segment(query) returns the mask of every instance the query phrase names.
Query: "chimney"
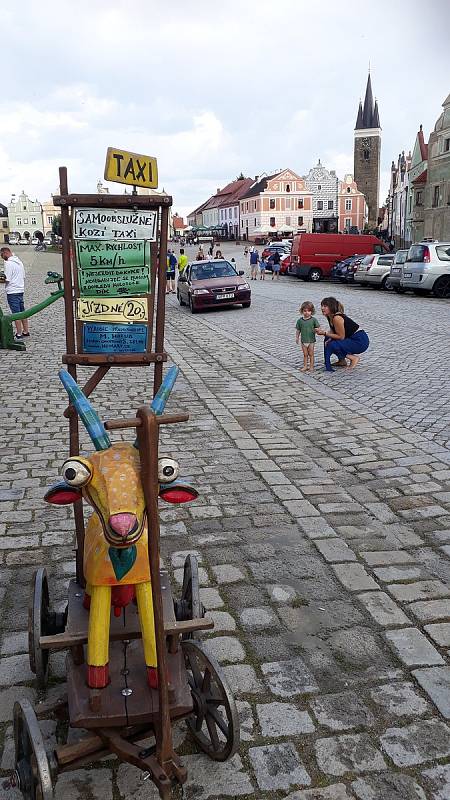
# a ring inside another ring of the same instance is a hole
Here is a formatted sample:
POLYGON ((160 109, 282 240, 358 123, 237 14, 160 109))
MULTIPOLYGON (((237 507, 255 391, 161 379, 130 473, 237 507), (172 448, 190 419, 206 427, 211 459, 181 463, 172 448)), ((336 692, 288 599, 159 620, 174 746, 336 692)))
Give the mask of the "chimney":
POLYGON ((254 179, 256 183, 257 181, 258 183, 259 177, 259 175, 255 175, 254 179))
POLYGON ((218 187, 216 193, 217 194, 219 194, 221 190, 220 191, 220 187, 218 187))

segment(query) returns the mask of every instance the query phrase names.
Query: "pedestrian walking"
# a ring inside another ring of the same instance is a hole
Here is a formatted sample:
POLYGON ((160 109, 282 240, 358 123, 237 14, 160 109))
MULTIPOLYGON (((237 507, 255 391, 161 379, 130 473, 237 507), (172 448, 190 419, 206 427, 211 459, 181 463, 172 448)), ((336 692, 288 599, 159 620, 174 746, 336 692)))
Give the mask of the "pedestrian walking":
POLYGON ((176 269, 178 262, 176 256, 174 252, 168 249, 167 258, 166 285, 166 294, 175 292, 175 281, 176 269))
MULTIPOLYGON (((2 281, 5 283, 7 301, 12 314, 16 314, 25 310, 24 302, 25 276, 25 270, 22 262, 19 257, 13 254, 9 247, 1 247, 0 254, 4 261, 4 277, 2 281)), ((15 320, 16 333, 14 338, 19 339, 30 336, 28 320, 15 320)))
POLYGON ((296 324, 296 343, 298 344, 300 339, 303 355, 303 366, 300 371, 304 372, 314 370, 314 350, 316 339, 315 333, 320 327, 318 320, 313 315, 315 312, 314 304, 310 301, 304 301, 299 310, 301 315, 296 324))
POLYGON ((279 279, 280 269, 280 265, 281 259, 280 255, 278 251, 276 251, 272 257, 272 280, 276 279, 277 280, 279 279))
POLYGON ((324 336, 324 354, 326 371, 333 371, 333 365, 355 368, 360 360, 360 354, 366 351, 369 346, 369 339, 367 334, 358 324, 345 314, 341 303, 335 297, 326 297, 321 302, 321 309, 331 328, 327 331, 320 328, 316 329, 316 334, 324 336), (333 354, 337 355, 339 361, 332 365, 330 358, 333 354))
POLYGON ((188 263, 188 258, 183 248, 180 249, 180 254, 178 260, 178 276, 180 276, 184 271, 188 263))
POLYGON ((256 280, 258 271, 258 265, 260 261, 258 251, 254 248, 250 253, 249 262, 250 264, 251 280, 256 280))
POLYGON ((265 274, 267 263, 266 265, 266 260, 264 256, 262 256, 259 264, 260 276, 260 280, 265 280, 265 274))

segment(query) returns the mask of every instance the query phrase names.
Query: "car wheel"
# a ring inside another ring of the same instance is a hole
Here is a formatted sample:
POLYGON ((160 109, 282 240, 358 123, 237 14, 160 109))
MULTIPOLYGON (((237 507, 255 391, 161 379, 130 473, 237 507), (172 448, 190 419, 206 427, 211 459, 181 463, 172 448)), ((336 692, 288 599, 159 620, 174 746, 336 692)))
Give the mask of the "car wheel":
POLYGON ((321 269, 317 268, 314 268, 309 271, 308 278, 308 280, 314 282, 320 281, 322 277, 322 273, 321 269))
POLYGON ((440 277, 434 284, 432 290, 433 295, 437 298, 445 298, 450 297, 450 275, 440 277))
POLYGON ((249 308, 251 305, 251 301, 247 301, 249 302, 242 303, 242 308, 249 308))
POLYGON ((198 311, 195 307, 193 303, 192 298, 193 297, 189 296, 189 307, 192 314, 198 313, 196 312, 198 311))
POLYGON ((392 288, 390 282, 389 276, 385 276, 382 280, 381 285, 381 289, 385 290, 389 290, 392 288))
POLYGON ((182 300, 181 295, 178 289, 177 291, 177 298, 179 302, 180 306, 186 305, 185 304, 185 303, 183 299, 182 300))

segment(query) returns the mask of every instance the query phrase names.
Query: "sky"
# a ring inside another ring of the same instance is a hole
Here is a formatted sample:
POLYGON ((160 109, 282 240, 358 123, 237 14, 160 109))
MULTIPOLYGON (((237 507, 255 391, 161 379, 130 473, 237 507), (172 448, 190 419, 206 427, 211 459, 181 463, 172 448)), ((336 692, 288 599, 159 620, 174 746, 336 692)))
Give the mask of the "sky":
MULTIPOLYGON (((0 130, 0 203, 23 191, 42 202, 58 191, 58 166, 67 165, 70 191, 94 193, 103 175, 107 147, 111 146, 157 157, 160 187, 173 196, 173 210, 184 216, 241 173, 250 177, 288 167, 303 176, 319 159, 341 177, 353 170, 353 135, 359 99, 364 98, 369 62, 374 96, 378 99, 382 129, 381 204, 388 191, 391 161, 403 150, 412 150, 420 123, 427 138, 450 91, 450 0, 365 0, 347 0, 344 4, 323 0, 256 0, 170 0, 70 0, 20 0, 20 14, 4 1, 2 5, 3 50, 2 111, 0 130)), ((123 191, 119 184, 109 184, 110 191, 123 191)))

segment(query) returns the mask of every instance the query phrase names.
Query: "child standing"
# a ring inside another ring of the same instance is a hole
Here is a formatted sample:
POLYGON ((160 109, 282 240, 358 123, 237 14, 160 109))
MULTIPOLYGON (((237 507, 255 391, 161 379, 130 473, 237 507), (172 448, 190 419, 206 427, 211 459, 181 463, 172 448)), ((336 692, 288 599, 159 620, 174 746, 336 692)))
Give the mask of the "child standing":
POLYGON ((266 260, 262 255, 259 266, 260 272, 260 280, 265 280, 266 260))
POLYGON ((313 315, 315 311, 313 303, 309 301, 304 301, 299 310, 302 316, 297 320, 296 327, 296 343, 298 344, 300 338, 303 354, 303 368, 300 370, 303 372, 314 369, 314 348, 316 339, 315 332, 320 326, 317 320, 313 315))

